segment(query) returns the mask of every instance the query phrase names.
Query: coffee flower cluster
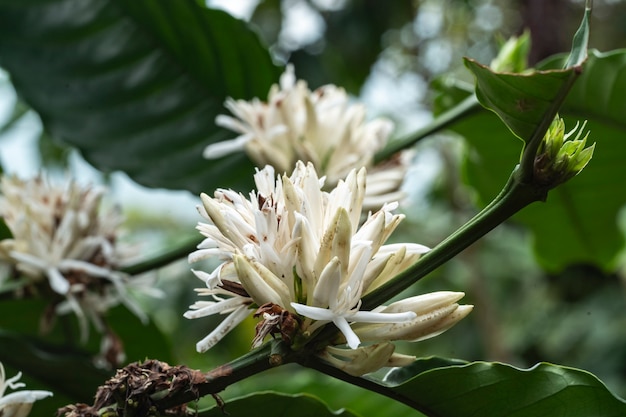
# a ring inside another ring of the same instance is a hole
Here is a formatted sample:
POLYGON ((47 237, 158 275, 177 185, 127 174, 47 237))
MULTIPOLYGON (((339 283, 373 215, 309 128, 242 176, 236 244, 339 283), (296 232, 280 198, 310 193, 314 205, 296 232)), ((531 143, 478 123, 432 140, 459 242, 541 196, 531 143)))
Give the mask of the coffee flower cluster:
POLYGON ((280 85, 273 85, 269 93, 267 103, 257 99, 251 101, 228 99, 225 104, 234 117, 223 115, 217 117, 216 124, 241 134, 237 138, 208 145, 204 152, 205 158, 216 159, 233 152, 245 150, 248 156, 259 166, 271 165, 279 172, 292 172, 297 161, 312 162, 320 175, 326 177, 326 186, 332 188, 353 169, 365 167, 371 172, 367 178, 368 189, 363 202, 366 208, 379 209, 385 202, 398 200, 403 195, 399 190, 407 169, 409 154, 403 153, 377 167, 373 167, 374 155, 386 145, 393 128, 392 122, 386 119, 365 120, 365 107, 361 104, 351 103, 345 89, 332 85, 324 85, 311 92, 304 80, 296 80, 293 68, 290 64, 280 79, 280 85))
POLYGON ((294 346, 305 344, 324 326, 332 322, 341 332, 332 345, 348 345, 348 350, 330 346, 320 354, 332 364, 354 374, 370 372, 383 366, 407 364, 407 358, 394 354, 393 340, 419 340, 441 333, 469 313, 471 306, 460 306, 456 303, 464 294, 443 292, 413 297, 370 311, 361 311, 361 298, 413 264, 428 248, 418 244, 384 244, 404 216, 393 213, 397 203, 386 204, 360 224, 366 179, 366 169, 353 170, 330 191, 323 191, 324 179, 319 178, 313 165, 298 162, 291 176, 275 177, 274 168, 267 166, 255 174, 256 190, 247 197, 231 190, 218 189, 213 197, 203 194, 199 211, 205 221, 199 223, 198 229, 205 239, 188 258, 193 263, 208 258, 219 258, 223 262, 212 271, 193 270, 207 286, 197 290, 200 296, 209 298, 193 304, 185 314, 188 319, 226 313, 226 318, 196 346, 199 353, 210 349, 228 332, 250 315, 262 316, 253 345, 259 345, 268 334, 279 334, 294 346))
POLYGON ((86 339, 90 319, 99 330, 104 331, 102 316, 109 307, 122 302, 143 319, 143 314, 127 295, 127 277, 117 270, 126 255, 116 243, 118 227, 122 219, 118 210, 100 211, 103 189, 82 186, 72 181, 65 186, 55 186, 40 176, 25 181, 13 176, 4 176, 0 184, 0 214, 12 236, 0 240, 0 262, 14 272, 0 278, 0 285, 11 285, 10 280, 20 280, 32 291, 51 292, 57 294, 54 311, 59 315, 74 311, 79 319, 82 337, 86 339))

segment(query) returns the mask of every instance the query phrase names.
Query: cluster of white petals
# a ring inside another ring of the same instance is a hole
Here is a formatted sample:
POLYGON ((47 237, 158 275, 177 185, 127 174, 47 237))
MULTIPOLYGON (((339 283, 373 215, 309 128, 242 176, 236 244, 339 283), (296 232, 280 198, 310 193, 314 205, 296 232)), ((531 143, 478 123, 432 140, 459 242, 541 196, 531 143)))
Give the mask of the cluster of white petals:
MULTIPOLYGON (((211 333, 197 344, 197 350, 203 352, 215 345, 225 334, 251 314, 258 306, 271 305, 279 308, 263 314, 264 321, 280 327, 282 316, 275 311, 283 311, 298 318, 298 332, 305 338, 310 337, 323 326, 332 322, 340 331, 349 350, 368 349, 348 354, 372 357, 375 363, 394 361, 393 348, 378 349, 387 356, 382 361, 379 354, 365 354, 373 348, 359 346, 365 341, 415 340, 444 331, 467 313, 455 303, 463 294, 456 292, 454 297, 436 297, 428 309, 426 299, 410 299, 371 311, 360 311, 362 297, 398 274, 416 261, 429 248, 413 243, 384 245, 404 215, 392 213, 397 203, 386 204, 360 224, 366 179, 366 169, 353 170, 329 192, 323 190, 324 180, 319 178, 313 165, 298 162, 291 176, 275 177, 274 168, 267 166, 255 174, 256 191, 251 192, 248 198, 231 190, 218 189, 213 198, 202 193, 199 211, 205 222, 200 222, 197 228, 206 238, 188 258, 191 263, 210 258, 219 258, 223 262, 211 272, 194 270, 195 275, 207 284, 197 292, 208 299, 194 303, 185 314, 188 319, 218 314, 228 315, 211 333)), ((360 367, 355 373, 371 367, 360 367)))
MULTIPOLYGON (((62 297, 55 310, 58 315, 73 311, 79 318, 83 339, 87 334, 89 318, 100 331, 104 328, 101 318, 106 309, 122 302, 143 319, 144 315, 127 294, 127 277, 117 270, 126 255, 116 243, 118 228, 122 220, 119 210, 113 208, 107 211, 99 210, 104 189, 92 187, 83 187, 72 181, 63 186, 55 186, 41 176, 26 181, 13 176, 3 176, 0 185, 0 214, 12 236, 0 241, 0 263, 7 265, 16 272, 8 276, 26 280, 26 285, 46 285, 62 297)), ((7 277, 0 277, 0 285, 7 284, 7 277)))
POLYGON ((0 416, 11 417, 26 417, 31 410, 33 403, 36 401, 53 395, 52 392, 41 390, 23 390, 4 395, 7 388, 15 390, 26 386, 18 381, 21 377, 21 372, 9 379, 5 379, 5 371, 1 362, 0 364, 0 416))
POLYGON ((226 106, 234 116, 219 115, 216 120, 216 124, 241 134, 237 138, 212 144, 205 148, 204 157, 208 159, 216 159, 233 152, 245 150, 250 158, 259 166, 271 165, 279 172, 291 172, 297 161, 312 162, 320 176, 326 176, 326 187, 333 187, 353 169, 365 167, 370 171, 367 180, 368 187, 364 202, 365 208, 378 209, 386 202, 398 200, 403 196, 399 190, 408 166, 409 154, 405 153, 373 169, 374 155, 385 146, 393 129, 393 123, 386 119, 365 120, 366 110, 362 104, 351 103, 345 89, 332 85, 324 85, 311 92, 304 80, 296 80, 292 66, 288 65, 280 80, 280 85, 273 84, 266 103, 256 98, 250 101, 227 99, 226 106))

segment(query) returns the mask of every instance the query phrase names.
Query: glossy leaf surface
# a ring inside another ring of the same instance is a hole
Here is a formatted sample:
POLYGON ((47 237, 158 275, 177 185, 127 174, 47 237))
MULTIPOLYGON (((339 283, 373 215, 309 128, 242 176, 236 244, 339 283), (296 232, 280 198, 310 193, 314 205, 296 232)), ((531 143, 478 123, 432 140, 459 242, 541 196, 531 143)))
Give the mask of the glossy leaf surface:
POLYGON ((227 96, 238 98, 266 97, 270 84, 277 79, 278 68, 272 64, 269 54, 246 24, 221 11, 206 9, 193 0, 170 1, 64 0, 0 1, 0 64, 8 71, 20 96, 36 110, 53 136, 79 148, 87 160, 104 172, 120 170, 146 186, 189 190, 196 192, 213 189, 217 185, 247 189, 251 183, 252 165, 242 153, 211 162, 202 158, 202 151, 209 143, 232 137, 233 133, 218 129, 214 123, 216 115, 226 112, 222 105, 227 96))
POLYGON ((416 404, 416 408, 428 416, 444 417, 482 415, 493 417, 503 416, 529 417, 561 415, 571 417, 603 416, 605 417, 626 415, 626 402, 616 397, 594 376, 584 371, 543 363, 525 370, 498 363, 477 362, 460 365, 430 368, 446 361, 439 358, 428 358, 416 361, 410 368, 392 370, 384 380, 384 384, 416 404), (410 377, 411 371, 415 371, 414 376, 410 377))

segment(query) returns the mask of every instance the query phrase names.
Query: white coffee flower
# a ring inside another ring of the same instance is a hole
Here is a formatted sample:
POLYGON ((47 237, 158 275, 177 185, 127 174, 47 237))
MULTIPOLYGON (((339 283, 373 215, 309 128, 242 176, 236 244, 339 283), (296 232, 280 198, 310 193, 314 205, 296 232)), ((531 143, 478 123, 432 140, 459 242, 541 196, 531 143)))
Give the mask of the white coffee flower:
POLYGON ((26 417, 31 410, 33 403, 36 401, 53 395, 52 392, 41 390, 23 390, 4 395, 7 388, 14 389, 22 388, 26 385, 17 381, 21 378, 21 372, 9 379, 5 379, 5 371, 1 362, 0 364, 0 416, 13 417, 26 417))
POLYGON ((399 190, 409 162, 407 153, 391 159, 379 167, 373 167, 374 155, 385 146, 393 129, 393 123, 386 119, 365 120, 366 109, 362 104, 352 103, 344 89, 333 85, 325 85, 311 92, 304 80, 296 80, 292 64, 288 65, 280 80, 280 85, 272 85, 266 103, 256 98, 250 101, 227 99, 226 106, 234 116, 219 115, 216 120, 216 124, 241 134, 237 138, 212 144, 204 150, 204 158, 215 159, 230 153, 245 150, 248 156, 259 166, 271 165, 279 172, 291 172, 298 160, 313 163, 319 174, 325 176, 327 187, 332 188, 352 170, 366 167, 370 173, 367 178, 368 188, 363 204, 366 209, 378 209, 386 202, 399 200, 403 195, 399 190))
POLYGON ((247 198, 230 190, 217 189, 213 198, 203 194, 199 212, 205 220, 196 227, 206 238, 189 257, 191 263, 215 256, 224 261, 211 273, 195 270, 195 275, 206 283, 206 288, 197 290, 200 295, 211 297, 210 301, 197 301, 185 315, 188 319, 217 314, 228 314, 227 318, 195 347, 202 353, 215 345, 225 334, 250 315, 263 316, 263 321, 258 325, 254 345, 260 344, 266 335, 280 333, 284 340, 292 342, 296 338, 307 340, 328 323, 334 323, 343 337, 337 344, 347 343, 356 352, 339 355, 336 350, 324 352, 342 362, 342 368, 356 372, 373 369, 377 364, 406 363, 387 345, 359 347, 362 341, 359 330, 370 342, 379 331, 381 342, 413 338, 416 332, 440 333, 452 324, 453 319, 436 321, 425 316, 447 316, 460 307, 454 303, 463 295, 439 296, 397 303, 370 311, 360 311, 361 297, 388 281, 417 260, 429 248, 416 244, 384 244, 404 216, 392 213, 398 204, 386 204, 359 226, 365 189, 366 170, 353 171, 330 192, 322 191, 324 179, 319 179, 313 165, 298 162, 292 175, 275 178, 274 169, 268 165, 254 176, 257 187, 247 198), (420 328, 414 332, 397 330, 394 325, 404 329, 403 322, 420 328), (382 334, 383 326, 392 326, 392 337, 382 334), (454 304, 438 315, 432 311, 454 304), (367 358, 368 363, 349 364, 350 358, 362 362, 367 358))
POLYGON ((72 311, 79 317, 83 339, 87 336, 89 317, 98 329, 105 328, 100 318, 108 308, 122 302, 144 320, 144 315, 127 294, 127 277, 117 270, 127 255, 117 244, 117 230, 122 220, 119 209, 99 210, 104 189, 92 187, 82 187, 73 181, 64 186, 54 186, 41 176, 26 181, 13 176, 3 176, 0 185, 0 213, 12 236, 0 241, 0 261, 13 267, 15 277, 26 280, 26 285, 45 285, 61 297, 54 301, 57 315, 72 311))

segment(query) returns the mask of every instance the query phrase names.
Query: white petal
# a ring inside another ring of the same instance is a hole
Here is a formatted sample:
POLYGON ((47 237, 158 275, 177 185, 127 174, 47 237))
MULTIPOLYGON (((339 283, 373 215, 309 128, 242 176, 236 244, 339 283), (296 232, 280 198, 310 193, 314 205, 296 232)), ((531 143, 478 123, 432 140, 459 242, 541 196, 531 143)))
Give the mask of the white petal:
POLYGON ((200 354, 208 350, 216 344, 228 333, 253 312, 245 306, 241 306, 232 313, 225 319, 208 335, 196 344, 196 349, 200 354))
POLYGON ((289 290, 285 284, 268 269, 254 259, 248 259, 244 256, 236 254, 233 258, 235 267, 242 285, 253 300, 259 305, 270 303, 277 304, 283 306, 287 304, 290 297, 289 290))
POLYGON ((357 335, 352 329, 347 321, 344 317, 334 317, 333 322, 346 338, 346 342, 350 348, 355 349, 360 345, 361 341, 357 335))
POLYGON ((400 313, 384 313, 368 311, 359 311, 346 317, 352 322, 371 323, 394 323, 406 321, 409 321, 416 318, 418 315, 411 311, 400 313))
POLYGON ((217 159, 230 154, 238 152, 243 151, 246 143, 251 139, 249 135, 244 135, 232 140, 226 140, 217 142, 207 146, 203 152, 203 157, 206 159, 217 159))
POLYGON ((388 313, 393 313, 411 311, 419 315, 426 314, 431 311, 453 304, 463 298, 465 294, 462 292, 440 291, 411 297, 397 301, 384 308, 382 311, 388 313))
POLYGON ((103 278, 112 276, 112 271, 108 268, 101 267, 89 262, 73 259, 62 259, 58 264, 58 269, 62 271, 69 271, 73 270, 83 272, 95 277, 101 277, 103 278))
POLYGON ((182 315, 186 318, 191 319, 217 314, 224 314, 248 305, 250 304, 250 300, 248 298, 236 296, 216 302, 199 302, 192 306, 193 308, 197 305, 204 307, 189 310, 182 315))
POLYGON ((48 268, 48 263, 44 260, 36 256, 27 253, 23 253, 15 251, 11 251, 10 254, 11 257, 20 262, 23 262, 29 265, 33 266, 38 269, 44 271, 48 268))
POLYGON ((192 273, 193 273, 206 284, 209 289, 213 289, 222 282, 219 277, 219 271, 222 265, 209 274, 203 271, 191 269, 192 273))
POLYGON ((340 290, 341 278, 341 266, 337 257, 330 260, 321 272, 312 294, 312 306, 327 307, 330 305, 330 301, 333 297, 337 297, 340 290))
POLYGON ((319 321, 332 321, 335 315, 331 310, 324 308, 310 306, 292 302, 290 304, 298 314, 319 321))
POLYGON ((67 294, 70 288, 70 284, 60 272, 57 268, 51 267, 46 270, 46 274, 48 277, 51 288, 56 292, 63 295, 67 294))
POLYGON ((207 259, 221 255, 223 251, 217 248, 211 248, 209 249, 200 249, 193 252, 188 255, 188 263, 195 263, 205 259, 207 259))
POLYGON ((0 398, 0 411, 6 411, 5 407, 11 405, 17 405, 25 403, 32 403, 35 401, 52 396, 53 396, 53 393, 49 391, 39 390, 23 390, 21 391, 15 392, 5 395, 0 398))

